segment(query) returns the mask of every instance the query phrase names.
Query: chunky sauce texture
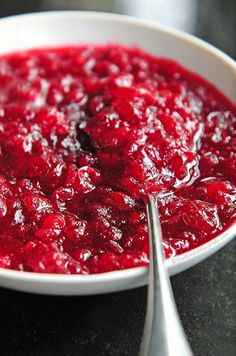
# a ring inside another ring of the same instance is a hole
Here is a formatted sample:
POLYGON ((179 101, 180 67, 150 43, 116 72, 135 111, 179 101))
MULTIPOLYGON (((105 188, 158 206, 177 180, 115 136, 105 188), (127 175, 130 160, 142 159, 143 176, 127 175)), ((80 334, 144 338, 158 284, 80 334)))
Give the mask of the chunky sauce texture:
POLYGON ((42 49, 11 54, 0 57, 0 267, 28 271, 47 273, 79 274, 98 273, 148 264, 148 237, 145 207, 142 200, 142 192, 171 191, 175 193, 159 200, 159 207, 164 239, 164 245, 167 257, 182 253, 204 243, 220 233, 236 220, 236 108, 209 83, 170 60, 154 57, 136 48, 127 48, 117 45, 84 45, 57 49, 42 49))

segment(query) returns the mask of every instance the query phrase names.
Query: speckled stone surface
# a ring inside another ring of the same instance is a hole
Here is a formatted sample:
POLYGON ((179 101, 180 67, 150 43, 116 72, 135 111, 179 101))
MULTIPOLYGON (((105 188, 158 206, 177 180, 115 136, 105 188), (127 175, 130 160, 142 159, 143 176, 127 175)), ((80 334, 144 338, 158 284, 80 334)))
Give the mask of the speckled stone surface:
MULTIPOLYGON (((9 356, 128 356, 136 356, 141 336, 145 314, 146 296, 146 288, 141 288, 130 291, 106 295, 86 297, 51 297, 26 294, 3 289, 0 290, 0 303, 1 307, 0 328, 1 332, 0 345, 0 355, 9 356)), ((235 356, 236 342, 236 239, 220 251, 195 267, 172 278, 173 288, 182 321, 196 356, 235 356)))

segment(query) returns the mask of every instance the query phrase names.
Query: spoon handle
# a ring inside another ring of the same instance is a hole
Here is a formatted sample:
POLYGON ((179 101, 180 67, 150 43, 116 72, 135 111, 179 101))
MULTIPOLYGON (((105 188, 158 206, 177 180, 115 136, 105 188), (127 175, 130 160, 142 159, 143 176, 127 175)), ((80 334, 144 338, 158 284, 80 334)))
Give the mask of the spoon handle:
POLYGON ((146 204, 148 220, 149 234, 150 257, 149 278, 148 290, 147 311, 143 335, 139 353, 139 356, 191 356, 193 355, 185 334, 176 306, 172 290, 168 273, 165 267, 165 259, 162 244, 162 234, 157 205, 157 197, 150 195, 146 204))

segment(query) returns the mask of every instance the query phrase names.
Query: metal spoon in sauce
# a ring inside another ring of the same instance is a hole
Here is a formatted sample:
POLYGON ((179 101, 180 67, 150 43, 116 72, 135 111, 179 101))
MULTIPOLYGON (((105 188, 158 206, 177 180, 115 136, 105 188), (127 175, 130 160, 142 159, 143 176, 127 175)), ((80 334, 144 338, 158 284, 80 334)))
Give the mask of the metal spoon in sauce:
MULTIPOLYGON (((148 295, 146 318, 139 352, 138 356, 192 356, 193 353, 187 339, 178 313, 171 285, 168 272, 165 266, 165 256, 162 243, 162 232, 158 210, 158 200, 167 197, 183 187, 192 183, 198 176, 198 164, 193 164, 186 167, 187 174, 181 181, 177 180, 175 182, 169 190, 160 190, 156 192, 147 193, 144 188, 143 197, 146 207, 148 220, 149 240, 149 257, 150 261, 149 270, 148 295)), ((204 128, 200 124, 193 139, 192 152, 196 152, 204 128)))
POLYGON ((164 193, 158 197, 152 194, 147 196, 147 202, 146 202, 148 221, 149 233, 149 253, 150 259, 147 308, 145 324, 139 354, 139 356, 191 356, 193 355, 185 334, 177 309, 174 298, 168 273, 165 266, 165 258, 162 243, 162 234, 157 205, 157 198, 164 197, 164 193))

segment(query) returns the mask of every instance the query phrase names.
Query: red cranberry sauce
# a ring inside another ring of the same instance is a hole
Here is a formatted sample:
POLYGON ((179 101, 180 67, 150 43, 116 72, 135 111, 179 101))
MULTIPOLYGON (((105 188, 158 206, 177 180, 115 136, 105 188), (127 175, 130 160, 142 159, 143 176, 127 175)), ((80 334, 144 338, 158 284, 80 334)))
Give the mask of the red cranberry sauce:
POLYGON ((148 237, 145 207, 139 195, 144 192, 171 190, 187 180, 187 184, 170 196, 160 200, 160 214, 167 257, 179 254, 202 244, 218 234, 236 219, 236 134, 236 108, 210 84, 172 61, 154 57, 138 49, 114 45, 98 46, 85 45, 56 49, 43 49, 7 55, 0 58, 0 267, 28 271, 52 273, 96 273, 148 264, 148 237))

